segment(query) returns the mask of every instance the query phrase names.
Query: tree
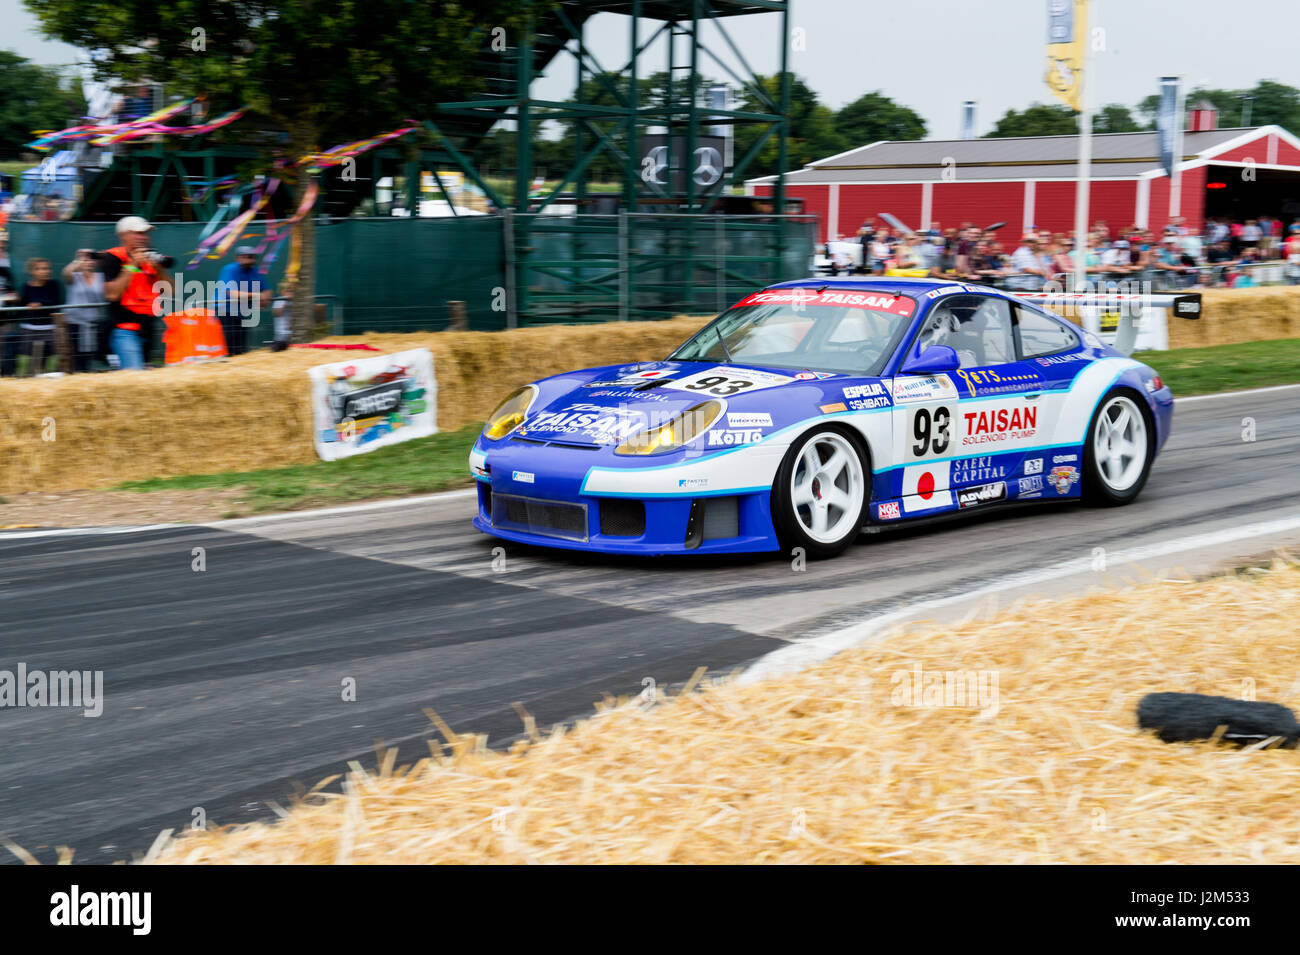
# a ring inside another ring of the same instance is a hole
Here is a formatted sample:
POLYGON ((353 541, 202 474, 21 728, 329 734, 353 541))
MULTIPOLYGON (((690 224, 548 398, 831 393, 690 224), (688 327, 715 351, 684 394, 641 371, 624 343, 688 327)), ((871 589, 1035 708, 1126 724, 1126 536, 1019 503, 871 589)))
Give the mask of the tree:
POLYGON ((1075 112, 1064 105, 1047 105, 1035 103, 1021 111, 1008 110, 994 128, 983 138, 997 138, 1070 134, 1078 133, 1078 125, 1075 112))
POLYGON ((927 131, 926 123, 919 114, 876 91, 865 94, 845 106, 835 115, 834 126, 837 133, 852 146, 863 145, 884 140, 898 141, 923 139, 927 131))
POLYGON ((1120 104, 1108 104, 1093 114, 1092 119, 1092 131, 1099 134, 1110 133, 1136 132, 1142 130, 1142 126, 1136 121, 1128 108, 1120 104))
MULTIPOLYGON (((1249 125, 1254 126, 1275 124, 1294 132, 1300 132, 1300 90, 1272 80, 1261 80, 1252 89, 1238 90, 1195 88, 1186 94, 1186 106, 1189 110, 1203 100, 1209 101, 1217 111, 1219 128, 1230 128, 1244 125, 1244 97, 1250 97, 1249 125)), ((1142 99, 1137 109, 1148 121, 1147 128, 1154 129, 1159 105, 1158 93, 1142 99)))
POLYGON ((0 50, 0 156, 12 159, 18 158, 25 144, 33 139, 36 129, 60 129, 78 122, 88 108, 76 75, 67 75, 59 68, 34 64, 13 52, 0 50))
MULTIPOLYGON (((251 110, 229 133, 244 142, 265 143, 264 168, 270 173, 274 157, 290 159, 391 129, 407 118, 430 118, 438 101, 469 99, 481 87, 471 61, 476 56, 504 56, 493 44, 502 40, 516 53, 525 11, 515 0, 266 0, 254 4, 205 0, 23 0, 36 15, 45 35, 92 52, 98 79, 133 81, 149 79, 166 84, 172 91, 209 96, 210 114, 245 105, 251 110)), ((301 223, 302 263, 294 306, 294 336, 300 341, 312 326, 315 279, 315 225, 310 214, 301 223)), ((280 171, 302 193, 311 182, 311 171, 301 166, 280 171)))
MULTIPOLYGON (((821 102, 814 91, 802 80, 792 74, 790 81, 790 99, 787 170, 796 169, 814 161, 850 148, 852 144, 835 129, 835 113, 821 102)), ((752 162, 743 172, 745 178, 776 174, 779 163, 779 146, 775 133, 768 138, 752 162)), ((738 163, 768 128, 762 124, 745 123, 735 126, 735 152, 738 163)), ((773 103, 780 104, 780 75, 758 77, 764 90, 773 103)), ((746 91, 740 107, 741 111, 772 112, 771 108, 751 91, 746 91)))

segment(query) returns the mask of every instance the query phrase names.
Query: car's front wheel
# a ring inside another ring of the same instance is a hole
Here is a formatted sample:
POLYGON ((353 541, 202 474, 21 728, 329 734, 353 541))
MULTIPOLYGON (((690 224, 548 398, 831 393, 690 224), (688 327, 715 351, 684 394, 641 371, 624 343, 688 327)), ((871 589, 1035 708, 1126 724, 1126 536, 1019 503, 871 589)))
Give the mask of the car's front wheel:
POLYGON ((869 471, 865 463, 867 457, 858 439, 846 432, 830 427, 820 427, 807 432, 792 444, 782 462, 772 492, 771 509, 778 536, 785 551, 801 546, 810 557, 830 557, 840 553, 854 541, 862 528, 869 495, 869 471))
POLYGON ((1147 481, 1155 451, 1155 431, 1152 423, 1132 393, 1124 390, 1114 390, 1105 396, 1091 422, 1084 450, 1084 497, 1089 502, 1105 506, 1123 505, 1135 499, 1147 481))

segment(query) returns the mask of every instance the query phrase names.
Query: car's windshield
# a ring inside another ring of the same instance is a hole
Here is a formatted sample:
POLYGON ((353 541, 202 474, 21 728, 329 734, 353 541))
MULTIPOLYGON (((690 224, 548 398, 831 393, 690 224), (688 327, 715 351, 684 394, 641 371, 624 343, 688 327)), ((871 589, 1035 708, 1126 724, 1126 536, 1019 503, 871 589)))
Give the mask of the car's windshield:
POLYGON ((916 308, 915 300, 889 292, 850 290, 779 289, 750 295, 699 332, 670 356, 671 360, 743 362, 756 365, 873 376, 882 370, 916 308))

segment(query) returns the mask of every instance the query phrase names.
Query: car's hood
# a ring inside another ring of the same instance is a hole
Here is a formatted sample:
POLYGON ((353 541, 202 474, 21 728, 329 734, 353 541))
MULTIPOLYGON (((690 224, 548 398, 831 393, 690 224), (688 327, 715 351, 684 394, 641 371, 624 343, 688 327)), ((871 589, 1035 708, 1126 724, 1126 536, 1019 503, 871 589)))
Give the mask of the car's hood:
POLYGON ((670 361, 609 366, 570 373, 538 382, 539 395, 522 426, 513 435, 528 440, 593 445, 617 444, 641 430, 660 426, 691 407, 711 399, 719 399, 739 422, 765 421, 768 428, 774 424, 771 412, 778 407, 814 409, 824 398, 827 386, 835 387, 843 377, 739 364, 670 361), (756 411, 761 417, 746 419, 737 416, 756 411))

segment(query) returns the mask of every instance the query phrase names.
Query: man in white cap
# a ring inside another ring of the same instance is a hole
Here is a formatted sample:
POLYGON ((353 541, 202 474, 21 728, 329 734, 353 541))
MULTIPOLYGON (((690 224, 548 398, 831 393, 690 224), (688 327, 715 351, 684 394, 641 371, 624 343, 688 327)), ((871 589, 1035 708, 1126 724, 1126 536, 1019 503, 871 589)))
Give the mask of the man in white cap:
POLYGON ((229 355, 235 355, 247 352, 246 329, 258 325, 263 278, 256 268, 256 250, 250 246, 244 245, 236 248, 236 262, 226 264, 220 271, 214 306, 221 323, 229 355))
POLYGON ((147 360, 160 293, 171 295, 172 281, 166 272, 171 260, 152 250, 150 234, 154 227, 143 217, 132 215, 119 219, 115 229, 123 245, 109 250, 101 258, 104 277, 104 294, 110 305, 109 330, 106 350, 117 355, 122 368, 143 368, 147 360))

